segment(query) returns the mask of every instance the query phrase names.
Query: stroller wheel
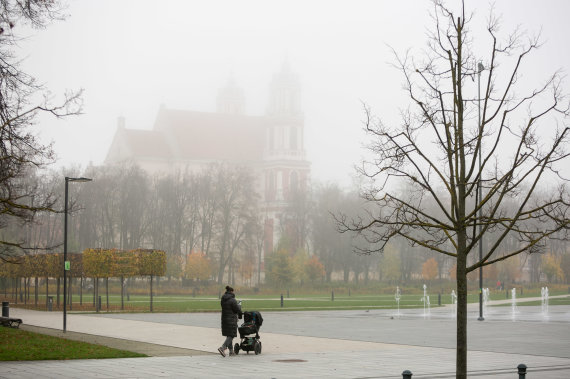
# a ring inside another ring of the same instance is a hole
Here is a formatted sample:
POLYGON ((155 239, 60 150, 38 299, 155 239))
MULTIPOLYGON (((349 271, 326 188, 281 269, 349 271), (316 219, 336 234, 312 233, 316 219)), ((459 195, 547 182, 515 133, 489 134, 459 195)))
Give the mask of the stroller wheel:
POLYGON ((259 355, 261 353, 262 347, 261 341, 256 341, 256 342, 254 346, 254 350, 256 355, 259 355))
POLYGON ((239 354, 240 346, 239 342, 238 344, 237 342, 234 346, 234 352, 236 355, 239 354))

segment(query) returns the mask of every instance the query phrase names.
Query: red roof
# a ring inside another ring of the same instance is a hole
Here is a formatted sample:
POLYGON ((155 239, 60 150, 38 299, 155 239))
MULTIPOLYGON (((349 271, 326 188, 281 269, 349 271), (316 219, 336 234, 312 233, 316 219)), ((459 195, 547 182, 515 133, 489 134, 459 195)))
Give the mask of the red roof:
POLYGON ((179 159, 190 160, 218 160, 241 161, 261 161, 265 144, 265 128, 268 123, 268 119, 264 117, 198 112, 179 110, 161 109, 155 122, 154 130, 162 134, 172 149, 171 154, 179 159))

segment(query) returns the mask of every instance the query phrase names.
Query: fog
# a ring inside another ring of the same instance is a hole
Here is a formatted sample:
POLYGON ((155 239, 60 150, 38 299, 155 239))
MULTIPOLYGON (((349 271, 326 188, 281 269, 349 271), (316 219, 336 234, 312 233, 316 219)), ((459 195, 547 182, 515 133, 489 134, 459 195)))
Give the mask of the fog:
MULTIPOLYGON (((430 1, 118 1, 85 1, 71 1, 67 11, 68 19, 53 24, 44 30, 30 32, 20 46, 19 56, 24 57, 23 67, 57 96, 68 90, 84 89, 84 115, 61 121, 42 114, 37 130, 44 141, 54 141, 60 165, 98 165, 103 163, 116 129, 118 116, 125 116, 127 128, 151 129, 161 103, 168 108, 215 112, 217 91, 232 78, 243 89, 246 99, 245 115, 263 115, 267 104, 269 84, 273 76, 286 60, 301 80, 307 157, 312 163, 312 180, 348 184, 362 153, 363 101, 387 122, 397 122, 399 108, 405 107, 408 98, 401 90, 402 77, 388 64, 394 60, 389 46, 402 53, 411 48, 419 54, 425 46, 426 30, 432 26, 430 1)), ((502 18, 502 32, 508 32, 518 25, 531 34, 542 33, 545 44, 531 59, 523 72, 523 80, 540 80, 558 69, 570 69, 570 50, 568 46, 570 1, 498 1, 494 9, 502 18)), ((490 4, 479 1, 466 1, 467 8, 475 13, 476 25, 486 22, 490 4)), ((488 38, 479 28, 473 37, 477 51, 483 52, 488 38)))

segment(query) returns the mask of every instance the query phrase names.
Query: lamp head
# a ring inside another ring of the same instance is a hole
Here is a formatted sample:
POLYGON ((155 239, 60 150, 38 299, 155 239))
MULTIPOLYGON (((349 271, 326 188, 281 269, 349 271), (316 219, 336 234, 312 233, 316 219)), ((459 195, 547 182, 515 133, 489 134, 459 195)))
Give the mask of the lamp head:
POLYGON ((484 65, 480 62, 478 64, 478 72, 480 73, 485 69, 484 65))
POLYGON ((77 178, 65 177, 66 181, 77 182, 89 182, 93 180, 91 178, 87 178, 83 177, 77 178))

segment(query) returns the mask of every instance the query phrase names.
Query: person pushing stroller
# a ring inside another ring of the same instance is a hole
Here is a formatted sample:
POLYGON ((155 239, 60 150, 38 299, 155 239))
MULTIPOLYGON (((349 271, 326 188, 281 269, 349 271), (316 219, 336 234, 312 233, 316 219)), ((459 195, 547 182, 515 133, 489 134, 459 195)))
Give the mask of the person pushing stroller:
POLYGON ((228 285, 224 294, 221 298, 221 327, 222 335, 226 337, 226 338, 222 346, 217 350, 224 358, 226 355, 224 350, 229 349, 229 356, 235 355, 232 345, 233 338, 237 337, 238 319, 242 318, 241 304, 235 298, 234 289, 228 285))

